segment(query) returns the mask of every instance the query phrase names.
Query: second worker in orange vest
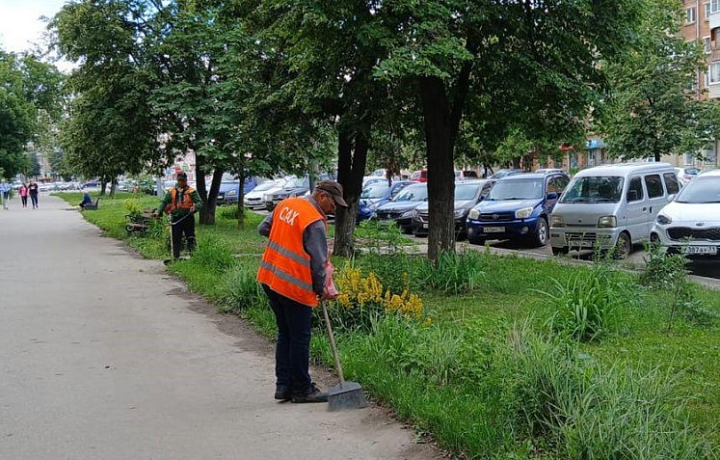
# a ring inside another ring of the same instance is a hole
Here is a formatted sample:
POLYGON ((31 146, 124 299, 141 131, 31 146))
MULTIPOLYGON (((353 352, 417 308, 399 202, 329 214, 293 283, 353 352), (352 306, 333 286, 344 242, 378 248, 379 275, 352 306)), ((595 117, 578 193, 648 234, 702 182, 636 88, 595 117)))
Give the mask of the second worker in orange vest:
POLYGON ((335 181, 326 180, 319 183, 311 196, 304 198, 290 198, 280 202, 271 215, 262 222, 258 229, 261 235, 269 237, 258 274, 258 279, 266 293, 275 316, 278 329, 276 348, 276 386, 275 399, 299 403, 327 401, 327 394, 318 389, 309 376, 309 352, 311 333, 312 308, 317 307, 319 298, 328 297, 325 291, 325 269, 328 258, 327 237, 327 214, 334 214, 337 206, 348 207, 343 198, 343 187, 335 181))

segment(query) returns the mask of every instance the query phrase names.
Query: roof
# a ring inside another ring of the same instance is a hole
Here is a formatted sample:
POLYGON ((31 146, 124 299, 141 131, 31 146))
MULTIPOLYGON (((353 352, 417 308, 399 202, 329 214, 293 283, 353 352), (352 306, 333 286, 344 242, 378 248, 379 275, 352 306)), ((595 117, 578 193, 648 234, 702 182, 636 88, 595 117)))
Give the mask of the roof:
POLYGON ((708 170, 704 171, 696 177, 720 177, 720 169, 711 169, 713 170, 708 170))
POLYGON ((596 176, 620 176, 625 177, 636 173, 660 171, 674 171, 673 167, 668 163, 652 162, 633 162, 631 163, 623 163, 599 166, 586 169, 579 172, 575 177, 596 176))
POLYGON ((549 176, 555 175, 562 176, 567 176, 567 174, 561 171, 547 171, 549 172, 533 173, 527 173, 508 176, 498 179, 501 181, 529 180, 534 180, 543 179, 549 176))

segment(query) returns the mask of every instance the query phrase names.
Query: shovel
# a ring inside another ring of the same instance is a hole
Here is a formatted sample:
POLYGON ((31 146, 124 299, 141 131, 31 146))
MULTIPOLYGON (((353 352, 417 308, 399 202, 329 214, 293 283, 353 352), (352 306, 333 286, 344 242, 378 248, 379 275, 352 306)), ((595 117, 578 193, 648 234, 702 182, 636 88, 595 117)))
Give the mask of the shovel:
POLYGON ((345 381, 339 355, 335 341, 325 301, 321 301, 325 321, 334 357, 336 369, 340 379, 340 384, 329 389, 328 392, 328 411, 335 411, 364 408, 368 406, 368 403, 360 385, 355 382, 345 381))

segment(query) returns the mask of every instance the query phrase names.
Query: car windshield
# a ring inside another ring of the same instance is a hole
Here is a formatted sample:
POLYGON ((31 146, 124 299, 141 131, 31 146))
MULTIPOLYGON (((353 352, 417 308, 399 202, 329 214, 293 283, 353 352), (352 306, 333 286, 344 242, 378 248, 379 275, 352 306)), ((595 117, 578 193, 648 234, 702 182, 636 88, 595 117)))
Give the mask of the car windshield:
POLYGON ((374 184, 367 187, 362 191, 360 198, 363 199, 373 199, 382 198, 383 196, 390 187, 386 184, 374 184))
POLYGON ((254 191, 266 191, 276 186, 282 185, 282 181, 267 181, 263 183, 254 188, 254 191))
POLYGON ((455 201, 461 201, 472 200, 476 198, 480 184, 464 184, 462 185, 455 185, 455 201))
POLYGON ((684 171, 685 174, 688 175, 694 176, 698 175, 699 171, 697 168, 685 168, 684 171))
POLYGON ((510 180, 500 181, 495 184, 488 196, 487 200, 493 201, 516 200, 520 200, 539 199, 543 197, 543 179, 536 179, 534 180, 510 180))
POLYGON ((702 204, 713 203, 720 203, 720 181, 715 177, 706 177, 700 176, 693 180, 681 190, 677 198, 676 202, 681 203, 702 204))
POLYGON ((396 197, 394 201, 399 202, 403 202, 426 201, 428 194, 426 186, 416 185, 418 186, 410 186, 406 188, 396 197))
POLYGON ((564 203, 617 203, 621 200, 624 182, 624 178, 615 176, 588 176, 573 180, 559 202, 564 203))

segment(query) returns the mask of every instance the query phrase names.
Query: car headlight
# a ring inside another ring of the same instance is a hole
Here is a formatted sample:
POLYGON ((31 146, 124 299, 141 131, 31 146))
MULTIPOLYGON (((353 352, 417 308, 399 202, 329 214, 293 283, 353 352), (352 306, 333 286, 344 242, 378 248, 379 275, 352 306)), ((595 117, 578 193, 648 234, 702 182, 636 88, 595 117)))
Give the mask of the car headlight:
POLYGON ((667 225, 672 223, 672 219, 669 217, 663 214, 658 214, 657 218, 656 219, 657 223, 661 225, 667 225))
POLYGON ((476 209, 474 208, 470 210, 468 217, 470 219, 476 220, 479 218, 480 214, 480 212, 476 209))
POLYGON ((516 211, 515 214, 515 218, 518 219, 524 219, 529 217, 532 215, 534 208, 532 207, 527 207, 516 211))
POLYGON ((404 212, 401 216, 401 218, 403 218, 412 217, 416 215, 416 210, 413 210, 415 209, 404 212))
POLYGON ((226 195, 229 196, 233 196, 237 195, 237 191, 235 190, 232 190, 228 191, 226 195))
POLYGON ((463 217, 465 213, 465 209, 458 209, 454 211, 454 217, 455 219, 459 219, 463 217))
POLYGON ((601 228, 615 228, 617 225, 617 220, 615 216, 604 216, 599 218, 598 223, 598 227, 601 228))
POLYGON ((558 228, 565 227, 565 223, 563 217, 558 215, 553 215, 551 221, 551 227, 555 227, 558 228))

